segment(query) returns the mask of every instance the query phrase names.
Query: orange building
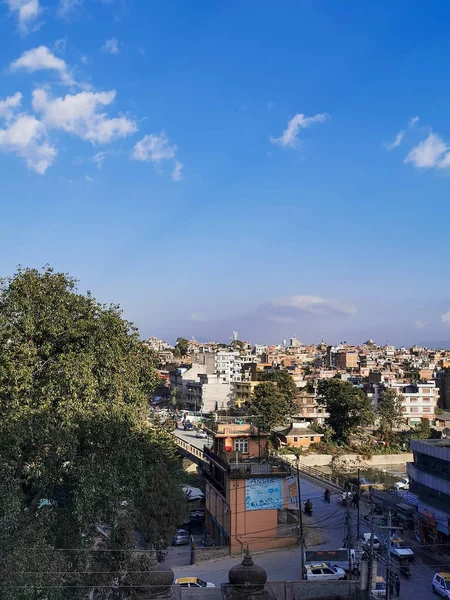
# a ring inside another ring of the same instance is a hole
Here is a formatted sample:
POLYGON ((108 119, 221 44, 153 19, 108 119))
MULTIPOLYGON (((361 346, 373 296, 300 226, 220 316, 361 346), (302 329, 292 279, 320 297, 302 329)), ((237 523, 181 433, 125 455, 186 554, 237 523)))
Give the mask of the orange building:
POLYGON ((269 434, 261 431, 250 423, 210 423, 204 424, 214 438, 213 449, 204 448, 208 465, 204 472, 205 482, 205 526, 216 545, 229 546, 232 552, 240 552, 248 546, 251 551, 282 547, 294 544, 297 540, 296 522, 297 518, 295 511, 291 514, 287 507, 287 497, 288 493, 286 480, 290 475, 290 469, 281 461, 267 459, 267 441, 269 434))
POLYGON ((280 446, 288 446, 307 449, 313 444, 320 442, 323 435, 308 428, 309 422, 300 422, 298 423, 293 423, 287 427, 278 427, 274 429, 277 438, 280 446))
POLYGON ((336 360, 336 365, 338 369, 353 369, 358 367, 358 353, 356 350, 342 349, 343 350, 338 350, 336 360))

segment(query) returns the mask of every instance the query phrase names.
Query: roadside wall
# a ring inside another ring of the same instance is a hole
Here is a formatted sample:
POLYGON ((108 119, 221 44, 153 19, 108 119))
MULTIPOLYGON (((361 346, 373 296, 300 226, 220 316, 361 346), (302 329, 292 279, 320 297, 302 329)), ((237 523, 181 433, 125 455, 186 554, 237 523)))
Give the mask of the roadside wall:
MULTIPOLYGON (((370 458, 365 459, 362 455, 352 454, 343 454, 336 457, 335 460, 340 463, 357 463, 368 467, 373 466, 395 465, 413 461, 413 453, 402 453, 398 454, 374 455, 370 458)), ((325 454, 306 454, 301 456, 300 461, 303 466, 330 466, 333 461, 333 456, 325 454)), ((284 458, 290 462, 295 462, 295 455, 284 455, 284 458)))

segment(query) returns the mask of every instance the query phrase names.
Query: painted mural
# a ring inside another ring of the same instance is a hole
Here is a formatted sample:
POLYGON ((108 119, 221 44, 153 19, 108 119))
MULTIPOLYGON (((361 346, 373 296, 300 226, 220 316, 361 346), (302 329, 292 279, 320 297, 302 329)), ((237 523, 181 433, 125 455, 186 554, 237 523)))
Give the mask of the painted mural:
POLYGON ((279 478, 253 478, 246 480, 246 510, 277 509, 283 509, 283 479, 279 478))

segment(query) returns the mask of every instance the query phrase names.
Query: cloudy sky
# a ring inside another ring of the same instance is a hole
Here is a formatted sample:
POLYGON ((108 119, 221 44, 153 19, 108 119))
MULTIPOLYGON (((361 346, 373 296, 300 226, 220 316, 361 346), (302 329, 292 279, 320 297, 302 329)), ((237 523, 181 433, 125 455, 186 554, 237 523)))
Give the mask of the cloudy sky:
POLYGON ((450 284, 446 275, 449 258, 450 139, 449 6, 446 2, 377 1, 252 1, 207 2, 124 0, 0 0, 0 173, 1 177, 0 274, 11 275, 18 264, 37 267, 47 263, 80 279, 80 290, 90 289, 101 301, 119 302, 144 336, 154 334, 171 340, 178 335, 226 339, 235 328, 242 339, 275 342, 295 334, 299 339, 360 342, 370 337, 381 343, 405 344, 450 339, 450 284))

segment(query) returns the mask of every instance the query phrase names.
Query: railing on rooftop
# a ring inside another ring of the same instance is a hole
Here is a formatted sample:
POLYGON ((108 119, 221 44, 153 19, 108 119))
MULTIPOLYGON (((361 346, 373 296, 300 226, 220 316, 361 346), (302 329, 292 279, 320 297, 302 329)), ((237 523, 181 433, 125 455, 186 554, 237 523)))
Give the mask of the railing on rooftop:
POLYGON ((254 459, 242 460, 235 462, 232 461, 232 457, 230 455, 230 461, 225 460, 212 450, 205 446, 204 450, 205 458, 213 461, 228 473, 230 478, 241 478, 275 474, 290 474, 291 468, 285 461, 272 457, 258 461, 254 459))

